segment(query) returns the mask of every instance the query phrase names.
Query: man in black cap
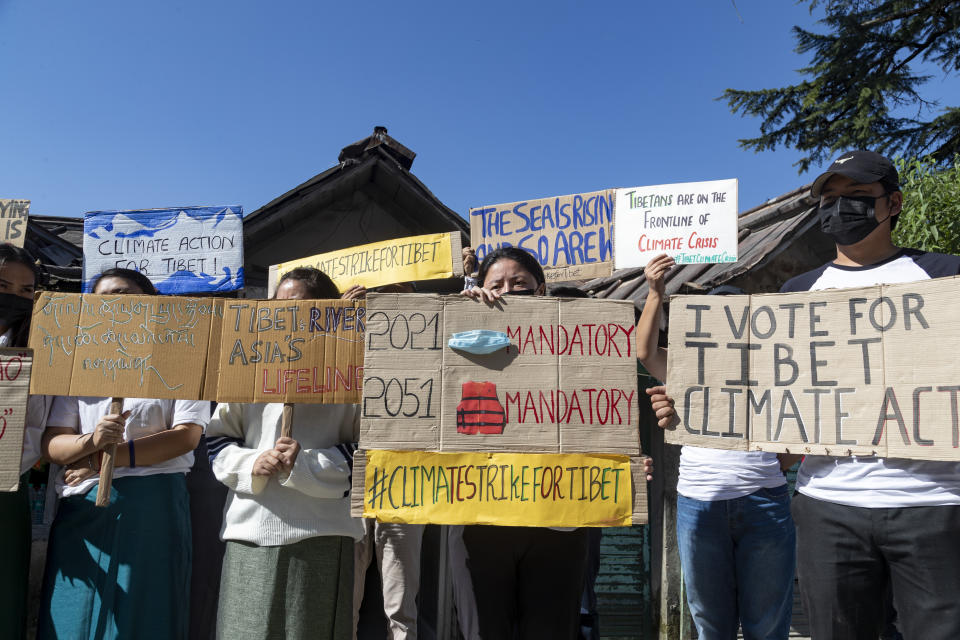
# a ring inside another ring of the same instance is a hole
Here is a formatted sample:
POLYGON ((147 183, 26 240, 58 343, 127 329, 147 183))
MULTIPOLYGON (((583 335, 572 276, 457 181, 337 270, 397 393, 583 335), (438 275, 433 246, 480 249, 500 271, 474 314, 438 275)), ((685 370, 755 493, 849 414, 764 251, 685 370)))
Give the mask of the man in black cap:
MULTIPOLYGON (((800 468, 792 510, 797 529, 800 589, 814 639, 877 640, 884 621, 884 591, 889 582, 899 617, 898 627, 905 637, 931 640, 960 638, 960 463, 867 457, 807 456, 800 468)), ((960 257, 895 247, 890 236, 904 205, 897 172, 887 157, 868 151, 854 151, 843 154, 812 184, 812 195, 820 197, 819 210, 821 229, 835 240, 838 254, 832 262, 788 281, 780 291, 789 292, 907 282, 960 274, 960 257)))

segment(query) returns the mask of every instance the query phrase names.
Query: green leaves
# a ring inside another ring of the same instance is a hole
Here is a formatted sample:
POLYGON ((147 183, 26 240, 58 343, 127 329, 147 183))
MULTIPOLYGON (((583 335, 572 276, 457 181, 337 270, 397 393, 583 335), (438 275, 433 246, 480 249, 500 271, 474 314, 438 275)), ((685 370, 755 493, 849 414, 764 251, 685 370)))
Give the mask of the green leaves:
POLYGON ((895 161, 900 174, 901 188, 904 194, 904 208, 893 234, 894 244, 942 253, 960 254, 960 155, 955 155, 949 163, 939 163, 932 157, 906 159, 900 158, 895 161))
POLYGON ((914 64, 939 67, 946 75, 960 71, 960 0, 806 0, 812 12, 820 7, 824 14, 819 23, 825 27, 825 34, 794 27, 797 52, 811 55, 810 64, 799 71, 804 78, 799 84, 773 89, 749 90, 727 89, 719 99, 725 100, 733 113, 760 118, 760 136, 739 140, 741 146, 758 152, 786 146, 808 153, 796 164, 802 173, 813 163, 824 164, 837 152, 861 147, 884 153, 931 157, 941 166, 960 152, 960 107, 947 107, 932 118, 936 105, 923 99, 919 89, 931 78, 913 71, 914 64), (916 106, 907 112, 913 117, 904 117, 891 112, 916 106))

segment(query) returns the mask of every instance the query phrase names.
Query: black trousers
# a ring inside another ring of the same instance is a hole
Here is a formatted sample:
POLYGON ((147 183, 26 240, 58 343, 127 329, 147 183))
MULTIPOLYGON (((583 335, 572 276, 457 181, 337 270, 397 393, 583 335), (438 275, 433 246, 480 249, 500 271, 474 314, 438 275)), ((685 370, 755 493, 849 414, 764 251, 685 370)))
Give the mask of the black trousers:
POLYGON ((472 525, 464 528, 463 539, 476 602, 481 637, 485 640, 573 640, 579 633, 580 607, 587 561, 588 531, 583 528, 565 532, 545 528, 472 525))
POLYGON ((187 487, 190 497, 190 504, 193 554, 191 578, 190 640, 211 640, 215 637, 222 564, 225 551, 225 542, 220 539, 224 507, 227 496, 227 487, 215 479, 208 458, 206 438, 202 437, 194 453, 194 465, 187 477, 187 487))
POLYGON ((960 506, 941 506, 898 508, 864 508, 835 504, 797 494, 791 504, 798 542, 798 574, 802 600, 809 619, 812 640, 877 640, 885 622, 885 591, 890 585, 897 614, 897 627, 906 640, 955 640, 960 638, 960 506))

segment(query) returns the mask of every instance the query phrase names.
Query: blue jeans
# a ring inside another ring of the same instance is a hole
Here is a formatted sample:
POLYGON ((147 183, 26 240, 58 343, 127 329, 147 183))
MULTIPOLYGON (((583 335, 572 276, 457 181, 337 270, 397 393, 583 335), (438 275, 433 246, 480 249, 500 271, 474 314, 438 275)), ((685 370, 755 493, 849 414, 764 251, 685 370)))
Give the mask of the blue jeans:
POLYGON ((677 529, 679 552, 684 573, 688 602, 700 640, 735 640, 741 624, 745 640, 779 640, 788 638, 792 612, 794 575, 796 563, 796 533, 791 515, 788 488, 786 484, 779 487, 759 490, 753 494, 732 500, 704 501, 678 496, 677 529))

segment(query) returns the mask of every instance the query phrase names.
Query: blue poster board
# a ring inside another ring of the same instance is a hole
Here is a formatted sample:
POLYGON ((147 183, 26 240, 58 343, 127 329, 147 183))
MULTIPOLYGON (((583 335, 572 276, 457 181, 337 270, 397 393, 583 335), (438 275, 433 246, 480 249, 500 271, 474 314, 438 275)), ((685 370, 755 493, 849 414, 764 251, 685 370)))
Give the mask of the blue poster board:
POLYGON ((197 207, 122 211, 100 211, 87 213, 84 217, 84 237, 83 292, 91 292, 93 280, 103 271, 113 268, 128 268, 145 274, 162 294, 176 295, 209 292, 227 292, 242 289, 244 285, 242 217, 242 206, 197 207))

